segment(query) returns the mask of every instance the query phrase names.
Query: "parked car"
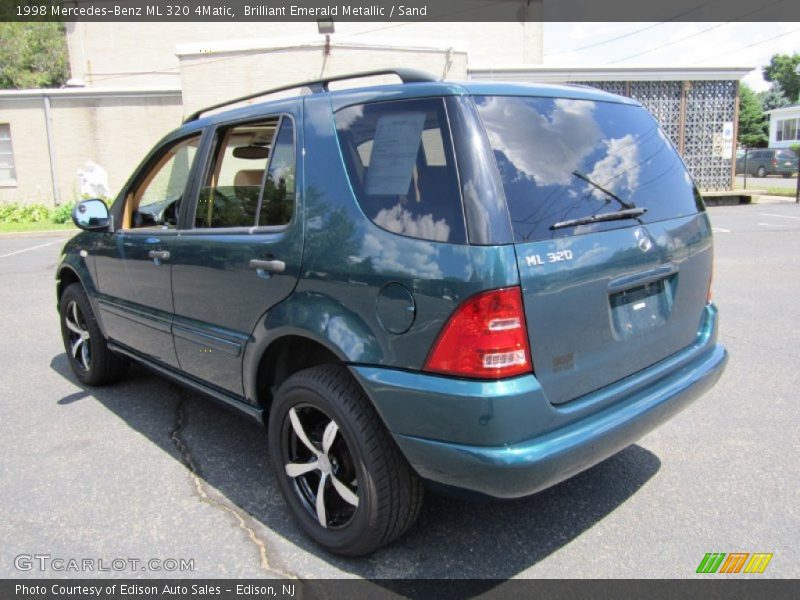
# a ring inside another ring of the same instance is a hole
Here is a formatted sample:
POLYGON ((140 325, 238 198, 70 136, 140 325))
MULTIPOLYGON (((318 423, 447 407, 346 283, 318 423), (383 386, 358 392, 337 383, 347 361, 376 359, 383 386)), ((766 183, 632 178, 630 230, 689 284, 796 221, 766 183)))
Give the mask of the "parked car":
POLYGON ((717 382, 728 356, 717 340, 717 310, 711 299, 712 231, 700 194, 675 150, 644 107, 632 100, 583 87, 468 82, 446 84, 419 72, 396 70, 403 83, 329 92, 327 79, 303 84, 314 93, 222 111, 216 106, 191 116, 146 157, 109 209, 97 198, 77 204, 72 218, 83 231, 66 244, 57 272, 58 307, 66 353, 76 377, 87 386, 118 381, 132 359, 263 424, 280 490, 301 528, 325 549, 345 555, 364 555, 400 536, 416 520, 426 487, 478 497, 517 498, 545 489, 613 455, 677 413, 717 382))
POLYGON ((769 175, 781 175, 788 178, 798 171, 798 156, 790 149, 751 149, 746 151, 746 158, 743 151, 737 152, 735 167, 737 174, 744 174, 745 170, 748 175, 760 177, 765 177, 769 175))

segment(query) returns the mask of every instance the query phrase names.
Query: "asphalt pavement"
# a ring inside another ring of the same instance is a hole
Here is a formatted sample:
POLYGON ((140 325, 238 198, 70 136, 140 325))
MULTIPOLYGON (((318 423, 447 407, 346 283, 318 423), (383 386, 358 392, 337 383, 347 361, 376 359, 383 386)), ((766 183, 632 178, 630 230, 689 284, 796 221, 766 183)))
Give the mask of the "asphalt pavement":
POLYGON ((117 386, 88 390, 71 375, 61 343, 55 306, 54 271, 64 236, 0 236, 0 307, 2 367, 0 371, 0 577, 64 577, 76 573, 20 569, 19 555, 45 554, 52 558, 101 559, 107 567, 113 559, 192 559, 193 571, 130 569, 87 572, 81 576, 222 577, 506 578, 510 577, 691 578, 706 552, 765 552, 775 554, 763 577, 800 577, 800 503, 797 496, 800 479, 800 347, 800 206, 788 203, 710 208, 716 239, 715 299, 721 311, 721 340, 731 352, 727 371, 715 388, 681 414, 618 455, 556 487, 524 500, 499 503, 472 503, 428 496, 418 523, 406 536, 368 558, 353 560, 331 556, 306 540, 282 503, 269 462, 263 431, 239 417, 139 368, 117 386))

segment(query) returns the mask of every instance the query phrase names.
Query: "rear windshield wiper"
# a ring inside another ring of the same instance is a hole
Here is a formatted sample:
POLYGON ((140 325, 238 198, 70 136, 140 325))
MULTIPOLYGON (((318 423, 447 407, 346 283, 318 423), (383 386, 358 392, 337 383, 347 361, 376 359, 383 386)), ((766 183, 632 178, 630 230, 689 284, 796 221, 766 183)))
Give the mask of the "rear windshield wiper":
POLYGON ((551 230, 607 221, 619 220, 633 218, 638 218, 647 212, 647 208, 634 207, 633 208, 623 209, 613 212, 605 213, 589 216, 568 220, 558 222, 550 226, 551 230))
POLYGON ((594 181, 585 175, 576 170, 572 172, 573 175, 584 181, 618 202, 623 208, 628 209, 636 208, 634 204, 624 201, 617 195, 594 181))

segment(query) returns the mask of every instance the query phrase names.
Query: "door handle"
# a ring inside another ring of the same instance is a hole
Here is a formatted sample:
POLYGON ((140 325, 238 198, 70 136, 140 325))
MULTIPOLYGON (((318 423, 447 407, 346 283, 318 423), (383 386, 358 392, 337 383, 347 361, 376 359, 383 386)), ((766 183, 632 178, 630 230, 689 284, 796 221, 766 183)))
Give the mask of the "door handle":
POLYGON ((280 273, 285 271, 286 266, 285 262, 278 260, 269 260, 251 259, 249 262, 249 268, 271 273, 280 273))
POLYGON ((644 272, 624 276, 613 280, 608 284, 608 291, 611 293, 622 291, 634 287, 642 285, 668 277, 678 272, 678 266, 672 262, 667 264, 644 272))
POLYGON ((158 266, 162 261, 166 261, 170 259, 170 252, 165 250, 150 250, 148 253, 149 258, 153 259, 153 260, 158 266))

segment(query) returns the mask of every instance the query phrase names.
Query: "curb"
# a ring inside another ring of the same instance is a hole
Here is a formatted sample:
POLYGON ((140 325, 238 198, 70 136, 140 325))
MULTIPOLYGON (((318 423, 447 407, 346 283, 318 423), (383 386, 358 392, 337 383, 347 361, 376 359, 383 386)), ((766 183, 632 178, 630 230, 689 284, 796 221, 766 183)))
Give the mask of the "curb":
POLYGON ((709 207, 738 206, 760 204, 796 204, 795 196, 770 195, 756 192, 750 194, 732 193, 728 195, 717 194, 716 196, 703 196, 704 204, 709 207))
POLYGON ((760 195, 759 195, 755 197, 754 204, 796 204, 796 200, 794 196, 789 197, 789 196, 760 195))

